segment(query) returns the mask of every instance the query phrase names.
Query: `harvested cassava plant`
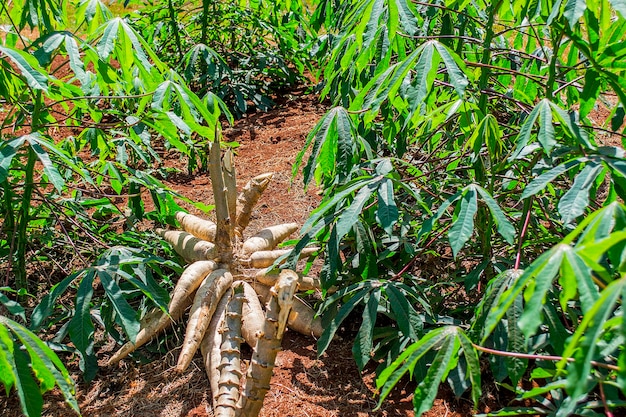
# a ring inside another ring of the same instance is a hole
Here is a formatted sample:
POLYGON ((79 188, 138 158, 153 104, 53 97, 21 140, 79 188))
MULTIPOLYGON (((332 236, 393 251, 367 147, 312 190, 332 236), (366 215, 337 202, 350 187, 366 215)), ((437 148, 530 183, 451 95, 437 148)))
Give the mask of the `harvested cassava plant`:
MULTIPOLYGON (((172 294, 168 314, 157 310, 147 316, 135 341, 126 343, 110 360, 109 364, 114 364, 184 315, 186 308, 191 305, 185 335, 176 370, 183 373, 200 347, 211 386, 215 417, 256 417, 262 406, 284 331, 288 327, 305 334, 319 337, 322 331, 320 322, 312 308, 295 295, 297 291, 319 288, 319 280, 300 276, 294 271, 283 270, 278 275, 259 271, 258 280, 268 284, 266 287, 258 282, 250 268, 265 268, 276 263, 290 253, 291 249, 274 249, 284 240, 298 229, 297 223, 289 223, 268 227, 244 240, 244 234, 254 207, 272 177, 272 173, 255 176, 238 195, 234 162, 230 149, 221 157, 219 135, 216 131, 216 140, 210 145, 209 170, 215 203, 215 221, 205 220, 190 214, 180 212, 175 215, 183 231, 157 229, 157 233, 172 244, 176 252, 191 264, 184 272, 172 294), (254 350, 244 388, 242 380, 240 345, 245 340, 254 350), (267 304, 264 313, 261 301, 267 304)), ((311 247, 305 249, 299 254, 301 258, 309 257, 320 249, 311 247)))

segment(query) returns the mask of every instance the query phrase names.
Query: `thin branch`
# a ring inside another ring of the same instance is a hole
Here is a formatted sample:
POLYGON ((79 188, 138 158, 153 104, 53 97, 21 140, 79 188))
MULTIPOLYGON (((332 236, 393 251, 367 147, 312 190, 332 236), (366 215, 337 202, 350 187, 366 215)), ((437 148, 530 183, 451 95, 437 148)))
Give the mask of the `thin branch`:
MULTIPOLYGON (((529 354, 514 352, 503 351, 484 347, 473 343, 472 346, 477 350, 486 353, 498 356, 519 358, 524 359, 542 360, 559 362, 565 360, 571 363, 576 362, 575 358, 567 358, 560 356, 547 355, 529 354)), ((617 366, 594 361, 590 361, 591 364, 599 368, 602 368, 614 371, 618 371, 621 369, 617 366)))

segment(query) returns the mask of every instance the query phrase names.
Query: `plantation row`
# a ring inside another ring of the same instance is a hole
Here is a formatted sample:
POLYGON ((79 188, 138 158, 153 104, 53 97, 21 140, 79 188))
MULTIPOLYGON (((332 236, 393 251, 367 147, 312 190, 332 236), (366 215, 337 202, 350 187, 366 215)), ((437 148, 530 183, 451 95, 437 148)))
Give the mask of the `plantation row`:
MULTIPOLYGON (((379 405, 407 374, 418 383, 412 400, 417 416, 431 408, 443 382, 481 409, 484 380, 494 381, 511 394, 510 406, 486 415, 611 415, 626 405, 626 324, 622 305, 626 290, 626 178, 624 107, 626 103, 626 4, 623 0, 459 1, 368 0, 258 1, 239 2, 170 0, 105 4, 99 0, 28 0, 24 2, 1 1, 0 88, 2 118, 0 150, 0 260, 4 274, 0 294, 0 381, 9 395, 18 395, 25 415, 41 415, 44 392, 57 387, 77 413, 74 382, 54 350, 78 356, 85 382, 98 373, 96 327, 120 344, 137 348, 148 318, 157 316, 161 328, 182 314, 168 295, 193 253, 158 238, 145 222, 171 228, 183 226, 182 201, 217 221, 202 262, 218 262, 203 274, 234 275, 258 253, 271 251, 285 236, 261 235, 260 246, 249 246, 239 215, 257 202, 238 201, 230 145, 222 141, 220 128, 253 111, 267 111, 275 98, 305 84, 312 73, 320 81, 309 89, 333 105, 311 131, 292 171, 320 188, 323 199, 300 230, 294 249, 264 256, 289 282, 268 314, 274 346, 255 351, 276 352, 292 303, 305 305, 292 289, 322 292, 317 319, 307 309, 308 325, 319 329, 318 354, 324 353, 348 316, 359 323, 352 350, 358 369, 377 365, 379 405), (163 152, 180 154, 189 174, 210 170, 216 207, 189 200, 164 184, 163 152), (71 271, 44 283, 30 266, 33 260, 70 265, 71 271), (319 277, 305 277, 315 262, 322 265, 319 277)), ((211 378, 214 398, 229 383, 219 414, 236 416, 251 396, 246 385, 242 399, 234 397, 240 386, 222 376, 211 378)), ((226 311, 223 294, 246 292, 231 277, 215 297, 209 309, 226 311)), ((236 354, 223 365, 235 376, 239 370, 236 354)), ((228 344, 241 335, 223 341, 221 361, 236 348, 228 344)), ((245 304, 230 312, 229 318, 245 316, 245 304)))

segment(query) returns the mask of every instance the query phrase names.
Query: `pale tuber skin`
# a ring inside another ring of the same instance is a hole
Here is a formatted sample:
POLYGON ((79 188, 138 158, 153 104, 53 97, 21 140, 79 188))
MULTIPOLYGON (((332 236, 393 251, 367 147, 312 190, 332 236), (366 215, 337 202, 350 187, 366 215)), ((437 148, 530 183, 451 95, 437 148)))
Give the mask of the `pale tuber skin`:
MULTIPOLYGON (((272 265, 280 258, 289 254, 293 249, 277 249, 279 250, 265 251, 259 251, 252 253, 248 259, 240 259, 241 264, 247 267, 256 268, 265 268, 272 265)), ((303 249, 300 254, 300 259, 305 258, 320 250, 318 247, 309 247, 303 249)))
POLYGON ((220 362, 221 354, 222 334, 218 330, 223 326, 225 318, 227 305, 230 297, 226 292, 219 302, 201 344, 201 351, 204 361, 205 368, 211 387, 211 397, 213 400, 213 404, 215 404, 219 390, 219 375, 218 366, 220 362))
POLYGON ((211 273, 200 286, 194 298, 194 302, 190 314, 186 334, 176 368, 177 373, 185 371, 191 362, 202 340, 217 306, 218 302, 230 287, 233 281, 232 274, 224 269, 220 269, 211 273))
POLYGON ((193 262, 201 260, 212 260, 215 256, 215 245, 212 243, 198 238, 189 233, 181 231, 176 231, 160 229, 154 231, 171 244, 176 252, 189 262, 193 262))
MULTIPOLYGON (((314 277, 304 276, 302 274, 298 274, 298 290, 301 291, 317 290, 321 290, 321 283, 319 279, 314 277)), ((256 280, 264 285, 268 286, 272 286, 276 283, 279 276, 279 272, 271 272, 271 268, 263 269, 257 272, 255 276, 256 280)))
POLYGON ((285 224, 277 225, 263 229, 251 237, 244 241, 241 250, 243 254, 248 255, 258 251, 266 251, 273 250, 276 246, 293 233, 298 230, 298 223, 287 223, 285 224))
POLYGON ((253 178, 247 183, 237 200, 237 215, 235 228, 237 234, 241 236, 243 234, 243 230, 247 227, 250 221, 252 210, 258 201, 258 200, 268 185, 274 173, 266 173, 253 178))
POLYGON ((203 219, 194 215, 179 211, 174 215, 184 232, 189 233, 198 238, 210 242, 214 242, 216 233, 217 225, 213 222, 209 220, 203 219))
POLYGON ((256 344, 258 338, 262 331, 264 324, 264 319, 265 315, 257 294, 251 285, 243 280, 245 302, 243 306, 242 321, 242 327, 241 332, 244 339, 249 346, 253 348, 256 344))

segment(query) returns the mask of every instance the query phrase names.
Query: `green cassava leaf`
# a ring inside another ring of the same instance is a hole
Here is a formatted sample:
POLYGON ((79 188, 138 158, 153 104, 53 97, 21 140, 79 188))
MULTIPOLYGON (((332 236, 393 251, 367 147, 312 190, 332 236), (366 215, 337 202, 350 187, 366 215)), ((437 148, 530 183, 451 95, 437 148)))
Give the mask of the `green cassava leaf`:
POLYGON ((469 83, 468 79, 464 75, 460 67, 464 65, 463 61, 455 53, 451 51, 444 45, 438 42, 434 44, 444 64, 451 83, 459 97, 459 98, 463 98, 465 90, 469 83))
POLYGON ((540 175, 528 184, 524 189, 521 198, 524 199, 536 194, 541 191, 552 181, 557 177, 582 163, 583 163, 589 160, 583 157, 584 158, 577 158, 560 164, 546 172, 540 175))
POLYGON ((378 202, 377 219, 379 223, 387 233, 392 234, 393 227, 398 221, 399 212, 394 199, 393 183, 391 179, 387 178, 382 180, 378 186, 377 194, 378 202))
POLYGON ((600 173, 604 169, 602 165, 593 162, 586 165, 575 178, 572 186, 563 196, 559 202, 558 206, 558 210, 565 224, 570 223, 585 212, 589 203, 589 193, 591 188, 594 184, 596 178, 600 173))
POLYGON ((375 190, 374 184, 367 184, 358 191, 354 199, 348 207, 339 215, 336 226, 337 230, 337 238, 341 239, 345 236, 355 223, 359 221, 359 216, 366 202, 368 201, 375 190))
POLYGON ((369 293, 366 305, 362 315, 363 320, 353 346, 352 351, 359 370, 363 370, 372 357, 374 330, 376 323, 377 316, 380 299, 381 294, 379 290, 374 290, 369 293))
POLYGON ((458 339, 454 335, 450 335, 443 340, 434 359, 431 364, 425 377, 418 385, 414 393, 413 402, 417 417, 421 416, 425 412, 431 409, 439 388, 440 383, 445 379, 450 370, 450 366, 453 355, 457 354, 460 346, 458 339))
POLYGON ((83 276, 78 288, 75 304, 75 313, 69 323, 68 327, 70 338, 76 347, 81 353, 81 368, 84 373, 84 378, 88 380, 92 379, 97 369, 97 363, 95 355, 93 342, 94 326, 90 313, 90 305, 93 294, 93 281, 96 276, 96 271, 92 269, 83 276))
POLYGON ((422 321, 415 310, 411 305, 405 294, 397 288, 393 284, 385 285, 385 290, 391 306, 391 310, 395 316, 395 320, 398 326, 404 335, 408 337, 412 340, 417 340, 422 329, 423 325, 422 321))
POLYGON ((121 325, 129 340, 135 340, 140 327, 137 313, 128 303, 124 297, 119 285, 115 281, 111 273, 116 274, 115 265, 113 265, 113 270, 99 270, 97 274, 105 290, 107 296, 111 301, 111 303, 117 314, 121 325))
POLYGON ((510 223, 497 203, 486 190, 478 186, 471 186, 476 189, 489 209, 494 220, 498 231, 505 239, 509 244, 513 244, 515 237, 515 227, 510 223))
MULTIPOLYGON (((514 301, 510 308, 506 311, 507 327, 507 338, 508 336, 507 350, 511 352, 526 352, 526 342, 524 336, 519 328, 518 323, 523 311, 523 298, 520 294, 514 301)), ((526 371, 529 360, 515 357, 505 357, 505 362, 507 366, 507 372, 511 381, 513 386, 516 386, 526 371)))
POLYGON ((477 194, 475 188, 469 186, 464 192, 461 199, 457 217, 453 222, 453 224, 448 234, 448 237, 453 253, 454 258, 472 235, 474 230, 474 217, 478 209, 477 200, 477 194))
POLYGON ((584 13, 587 7, 586 0, 567 0, 564 10, 563 14, 572 29, 576 25, 584 13))
POLYGON ((14 358, 13 352, 14 348, 13 338, 12 337, 4 323, 0 322, 0 383, 5 387, 5 393, 7 396, 16 382, 14 358))
POLYGON ((333 337, 339 326, 352 310, 371 292, 373 288, 378 286, 378 283, 373 281, 366 281, 348 287, 334 294, 323 303, 327 305, 335 303, 342 298, 349 295, 349 299, 342 305, 338 311, 333 317, 329 325, 325 329, 317 343, 319 356, 326 351, 333 337))
POLYGON ((40 162, 42 163, 44 172, 50 182, 55 187, 57 191, 61 192, 65 184, 65 180, 64 179, 59 172, 56 166, 52 161, 49 154, 41 147, 37 140, 32 135, 27 135, 27 141, 28 139, 31 148, 35 153, 40 162))
MULTIPOLYGON (((451 326, 437 328, 428 332, 416 342, 407 347, 389 366, 382 371, 376 381, 376 385, 380 392, 380 397, 377 408, 379 407, 389 394, 391 390, 408 371, 412 373, 419 360, 423 358, 427 353, 442 346, 445 341, 455 337, 458 328, 451 326)), ((432 387, 424 387, 428 389, 432 389, 432 387)))
POLYGON ((14 349, 15 372, 16 382, 15 386, 18 394, 24 415, 36 417, 41 415, 43 407, 43 399, 39 387, 33 377, 29 362, 25 353, 19 349, 14 349))
POLYGON ((44 92, 48 92, 48 79, 39 66, 34 57, 22 51, 11 48, 0 46, 0 56, 5 55, 17 68, 19 72, 25 79, 29 87, 35 90, 40 90, 44 92))
POLYGON ((559 415, 567 415, 573 411, 577 401, 588 394, 592 366, 591 362, 595 357, 604 325, 609 317, 616 307, 616 303, 626 285, 626 278, 622 278, 611 283, 602 293, 593 306, 587 311, 563 353, 564 358, 574 357, 575 361, 569 363, 564 359, 557 364, 557 370, 562 372, 567 366, 567 385, 566 389, 569 396, 559 410, 559 415))

